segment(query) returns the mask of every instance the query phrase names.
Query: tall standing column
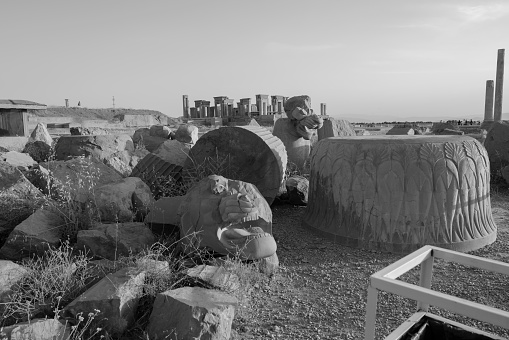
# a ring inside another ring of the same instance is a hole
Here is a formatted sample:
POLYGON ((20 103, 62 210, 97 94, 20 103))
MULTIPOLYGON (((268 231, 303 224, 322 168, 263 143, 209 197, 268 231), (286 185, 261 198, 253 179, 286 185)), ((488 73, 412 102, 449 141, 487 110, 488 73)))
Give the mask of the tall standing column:
POLYGON ((189 104, 188 97, 187 95, 183 95, 183 117, 186 118, 190 118, 189 109, 189 104))
POLYGON ((499 49, 498 52, 497 64, 496 83, 495 92, 494 115, 494 121, 502 121, 502 110, 503 88, 504 66, 505 49, 499 49))
POLYGON ((494 119, 493 109, 494 91, 494 81, 492 80, 487 80, 486 83, 486 90, 485 105, 485 109, 484 122, 492 122, 494 119))

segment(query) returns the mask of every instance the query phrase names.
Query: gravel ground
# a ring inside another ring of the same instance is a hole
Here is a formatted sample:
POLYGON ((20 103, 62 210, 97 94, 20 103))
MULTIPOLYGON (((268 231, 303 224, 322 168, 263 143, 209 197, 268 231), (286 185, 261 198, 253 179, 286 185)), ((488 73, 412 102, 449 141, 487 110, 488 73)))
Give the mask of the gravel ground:
MULTIPOLYGON (((271 279, 257 285, 247 293, 250 302, 240 308, 234 320, 232 339, 363 339, 368 284, 370 275, 401 258, 403 256, 341 246, 319 236, 301 226, 301 218, 306 207, 286 206, 276 206, 273 210, 273 232, 278 244, 278 255, 280 262, 280 272, 271 279)), ((506 277, 438 260, 434 265, 432 289, 502 309, 508 310, 509 302, 508 282, 506 277)), ((398 326, 416 310, 415 302, 387 293, 380 293, 379 297, 376 331, 378 339, 382 339, 398 326)), ((471 254, 509 262, 509 196, 492 196, 493 213, 498 229, 498 237, 495 243, 471 254)), ((509 331, 431 307, 431 312, 504 337, 509 337, 509 331)), ((405 281, 417 283, 419 270, 415 269, 401 278, 405 281)))

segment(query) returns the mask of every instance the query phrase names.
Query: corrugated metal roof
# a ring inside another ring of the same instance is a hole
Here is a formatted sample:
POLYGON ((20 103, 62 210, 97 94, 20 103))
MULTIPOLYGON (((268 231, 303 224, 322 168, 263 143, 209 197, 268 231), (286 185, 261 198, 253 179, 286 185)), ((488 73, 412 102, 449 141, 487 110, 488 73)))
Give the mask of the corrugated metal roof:
POLYGON ((1 99, 0 99, 0 109, 45 109, 48 107, 44 104, 42 104, 30 101, 24 100, 1 99))

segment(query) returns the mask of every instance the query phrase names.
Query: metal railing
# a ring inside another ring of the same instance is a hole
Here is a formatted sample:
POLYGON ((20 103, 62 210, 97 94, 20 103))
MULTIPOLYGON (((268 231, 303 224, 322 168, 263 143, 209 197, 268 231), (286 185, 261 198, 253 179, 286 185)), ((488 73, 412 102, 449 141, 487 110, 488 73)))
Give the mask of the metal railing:
MULTIPOLYGON (((425 246, 370 276, 366 311, 365 340, 373 340, 375 336, 375 325, 377 309, 378 290, 389 292, 413 300, 417 301, 417 315, 421 316, 427 312, 430 305, 478 320, 509 329, 509 312, 431 290, 432 270, 435 257, 467 266, 470 266, 489 271, 509 275, 509 264, 432 246, 425 246), (420 286, 397 280, 399 277, 418 265, 421 265, 420 280, 420 286)), ((398 328, 398 332, 405 332, 415 324, 410 317, 410 322, 405 326, 398 328)), ((413 317, 414 322, 417 317, 413 317)))

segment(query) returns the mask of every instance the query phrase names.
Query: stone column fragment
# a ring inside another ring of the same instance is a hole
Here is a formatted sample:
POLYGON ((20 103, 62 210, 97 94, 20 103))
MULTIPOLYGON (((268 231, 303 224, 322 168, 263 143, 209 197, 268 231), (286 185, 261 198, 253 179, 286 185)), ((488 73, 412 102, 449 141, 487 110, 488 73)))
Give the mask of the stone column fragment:
POLYGON ((503 89, 504 66, 505 49, 498 49, 497 67, 496 82, 495 92, 494 115, 494 121, 502 121, 502 111, 503 89))
POLYGON ((487 80, 486 83, 486 87, 485 108, 485 112, 484 121, 487 122, 491 122, 494 120, 493 111, 494 89, 494 81, 492 80, 487 80))

